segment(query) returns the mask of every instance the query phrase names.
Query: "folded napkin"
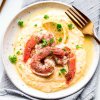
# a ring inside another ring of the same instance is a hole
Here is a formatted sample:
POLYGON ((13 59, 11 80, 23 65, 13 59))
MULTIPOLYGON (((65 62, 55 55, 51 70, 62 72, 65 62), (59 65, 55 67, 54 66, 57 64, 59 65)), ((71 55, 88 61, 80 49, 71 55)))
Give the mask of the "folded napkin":
MULTIPOLYGON (((83 0, 56 0, 58 1, 65 2, 63 3, 71 4, 75 6, 85 13, 94 23, 96 31, 97 31, 97 35, 99 35, 100 38, 100 35, 98 33, 100 33, 100 28, 99 30, 100 24, 99 26, 100 14, 100 0, 85 0, 87 1, 83 0)), ((5 72, 4 73, 2 77, 2 80, 0 82, 0 96, 10 96, 15 99, 16 98, 18 98, 18 100, 40 100, 38 99, 37 99, 26 94, 17 89, 11 82, 7 76, 5 72)), ((99 61, 98 67, 94 75, 87 85, 82 89, 76 93, 68 97, 66 97, 62 99, 59 100, 93 100, 95 97, 95 93, 97 81, 98 73, 99 75, 98 71, 99 72, 100 63, 99 61)), ((21 7, 24 7, 32 3, 39 1, 42 1, 40 0, 23 0, 23 6, 21 7)), ((47 0, 43 0, 45 1, 47 0)))

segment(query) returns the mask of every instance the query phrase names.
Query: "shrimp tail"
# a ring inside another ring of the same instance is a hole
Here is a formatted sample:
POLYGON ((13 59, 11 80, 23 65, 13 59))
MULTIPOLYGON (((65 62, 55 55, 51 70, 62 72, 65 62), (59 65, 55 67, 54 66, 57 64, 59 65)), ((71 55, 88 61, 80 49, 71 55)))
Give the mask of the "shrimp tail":
POLYGON ((29 59, 32 49, 35 47, 36 43, 35 38, 32 36, 27 42, 25 46, 24 53, 24 54, 23 58, 24 56, 23 61, 26 62, 27 62, 28 58, 29 59))
POLYGON ((75 63, 76 65, 75 55, 72 53, 69 54, 68 67, 68 72, 65 76, 66 80, 66 83, 69 84, 74 77, 75 75, 76 70, 76 66, 75 63))

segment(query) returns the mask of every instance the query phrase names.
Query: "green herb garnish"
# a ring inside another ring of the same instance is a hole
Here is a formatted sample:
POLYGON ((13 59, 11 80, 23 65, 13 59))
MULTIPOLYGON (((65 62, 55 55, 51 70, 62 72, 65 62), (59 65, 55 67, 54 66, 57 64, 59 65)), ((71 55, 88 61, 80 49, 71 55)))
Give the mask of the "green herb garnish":
POLYGON ((40 29, 40 32, 44 30, 40 29))
POLYGON ((62 27, 62 25, 61 24, 57 24, 57 30, 60 31, 61 31, 62 27))
POLYGON ((50 51, 50 54, 53 54, 53 51, 50 51))
POLYGON ((21 41, 23 39, 21 36, 21 41))
POLYGON ((74 44, 74 42, 71 43, 74 44))
POLYGON ((22 70, 22 66, 20 64, 19 68, 22 70))
POLYGON ((62 42, 62 38, 61 37, 57 40, 60 42, 62 42))
POLYGON ((19 26, 22 27, 24 26, 24 22, 21 20, 19 20, 18 23, 19 26))
POLYGON ((63 48, 64 51, 66 51, 66 48, 63 48))
POLYGON ((66 36, 66 41, 68 38, 68 36, 66 36))
POLYGON ((42 39, 42 47, 44 47, 48 45, 47 40, 46 39, 42 39))
POLYGON ((59 58, 55 57, 55 61, 57 64, 58 60, 58 59, 59 58))
POLYGON ((48 19, 50 17, 48 15, 44 15, 44 19, 48 19))
POLYGON ((76 49, 82 48, 82 46, 78 45, 76 45, 76 49))
POLYGON ((51 38, 49 42, 51 45, 54 41, 54 38, 51 38))
POLYGON ((16 64, 17 60, 17 56, 15 55, 11 55, 13 56, 9 56, 9 59, 11 63, 16 64))
POLYGON ((74 28, 73 25, 74 24, 68 24, 69 31, 70 30, 72 30, 74 28))
POLYGON ((59 72, 59 77, 61 74, 61 72, 59 72))
POLYGON ((37 27, 37 24, 34 24, 35 27, 37 27))
POLYGON ((59 75, 64 74, 67 72, 65 68, 62 68, 61 70, 60 68, 59 75))
POLYGON ((67 71, 65 70, 67 69, 64 68, 60 69, 61 74, 62 73, 65 73, 67 71))
POLYGON ((16 54, 19 55, 20 55, 20 51, 17 51, 16 54))

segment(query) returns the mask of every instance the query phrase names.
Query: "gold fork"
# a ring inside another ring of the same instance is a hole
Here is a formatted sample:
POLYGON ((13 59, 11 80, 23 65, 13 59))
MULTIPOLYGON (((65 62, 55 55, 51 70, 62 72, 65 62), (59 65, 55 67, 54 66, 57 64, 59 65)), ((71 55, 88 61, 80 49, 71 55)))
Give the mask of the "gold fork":
POLYGON ((94 26, 92 22, 89 18, 76 8, 77 7, 71 6, 73 7, 69 7, 65 13, 67 14, 67 15, 73 22, 82 32, 85 36, 90 36, 94 38, 98 43, 99 44, 100 44, 100 40, 95 36, 94 32, 93 28, 94 30, 94 26))
POLYGON ((0 13, 3 8, 6 1, 7 0, 2 0, 0 3, 1 3, 0 6, 0 13))

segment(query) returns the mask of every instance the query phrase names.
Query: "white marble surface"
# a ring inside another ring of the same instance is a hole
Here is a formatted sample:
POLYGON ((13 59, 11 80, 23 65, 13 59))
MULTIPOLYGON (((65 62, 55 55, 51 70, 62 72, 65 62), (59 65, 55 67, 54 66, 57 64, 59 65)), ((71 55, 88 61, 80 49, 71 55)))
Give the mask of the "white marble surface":
MULTIPOLYGON (((7 26, 8 26, 8 25, 10 21, 16 13, 20 10, 23 0, 17 0, 17 2, 14 0, 6 0, 6 2, 3 8, 1 13, 0 14, 0 51, 1 49, 1 44, 3 36, 7 26)), ((100 99, 100 94, 99 96, 100 90, 100 82, 99 78, 100 80, 100 76, 99 74, 98 80, 96 81, 98 81, 96 93, 97 95, 96 96, 96 100, 100 100, 99 97, 100 99)), ((0 100, 9 100, 7 99, 11 100, 15 99, 13 100, 20 100, 20 98, 18 99, 19 98, 15 98, 12 96, 8 97, 10 96, 0 96, 0 100)), ((2 62, 1 56, 0 57, 0 79, 1 79, 2 74, 4 70, 4 68, 2 62)), ((1 51, 0 54, 1 55, 1 51)))

